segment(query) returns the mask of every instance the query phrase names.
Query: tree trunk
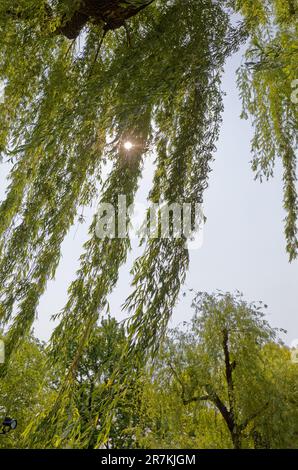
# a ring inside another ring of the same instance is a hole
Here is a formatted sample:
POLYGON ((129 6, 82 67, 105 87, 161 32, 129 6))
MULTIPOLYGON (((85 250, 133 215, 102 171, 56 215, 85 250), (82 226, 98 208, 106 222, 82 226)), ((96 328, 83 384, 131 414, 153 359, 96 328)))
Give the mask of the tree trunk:
POLYGON ((116 29, 124 25, 126 20, 134 16, 153 2, 154 0, 140 0, 137 5, 131 0, 82 0, 80 4, 75 9, 72 16, 66 20, 64 24, 57 29, 57 33, 65 36, 70 39, 75 39, 80 33, 83 27, 90 21, 96 24, 103 24, 106 31, 116 29))
MULTIPOLYGON (((62 35, 69 39, 74 39, 78 37, 81 31, 88 22, 101 25, 103 26, 104 31, 114 30, 125 25, 125 21, 136 15, 142 10, 154 2, 154 0, 81 0, 75 4, 73 12, 69 13, 63 19, 56 18, 60 24, 53 34, 62 35)), ((30 13, 11 7, 4 13, 17 21, 26 21, 30 19, 30 13)), ((49 21, 55 18, 56 12, 45 2, 45 16, 49 21)), ((63 4, 63 0, 61 0, 60 5, 63 4)))
POLYGON ((223 334, 223 349, 225 361, 225 372, 228 391, 229 409, 229 418, 228 425, 231 436, 232 441, 235 449, 241 449, 241 428, 237 424, 236 420, 235 407, 234 385, 233 376, 233 372, 236 366, 236 361, 231 362, 230 356, 229 343, 229 332, 225 327, 222 332, 223 334))
POLYGON ((234 448, 235 449, 241 449, 242 447, 242 443, 241 432, 238 431, 238 429, 233 429, 235 430, 231 431, 231 436, 234 448))

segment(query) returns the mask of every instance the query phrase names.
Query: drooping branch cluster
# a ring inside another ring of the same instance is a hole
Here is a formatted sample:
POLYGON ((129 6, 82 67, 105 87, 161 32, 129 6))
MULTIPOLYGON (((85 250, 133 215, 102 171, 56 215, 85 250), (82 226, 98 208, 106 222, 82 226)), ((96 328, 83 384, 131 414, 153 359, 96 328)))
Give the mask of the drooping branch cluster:
POLYGON ((240 0, 238 4, 240 11, 245 14, 250 32, 251 41, 246 54, 246 63, 239 69, 238 78, 238 83, 243 103, 243 117, 251 116, 255 131, 252 143, 252 166, 258 179, 268 179, 274 175, 274 168, 279 158, 283 168, 283 185, 284 207, 286 213, 285 222, 285 229, 286 247, 291 262, 298 257, 298 204, 297 181, 297 163, 298 141, 297 137, 298 119, 298 107, 293 96, 293 86, 297 78, 298 56, 298 4, 292 0, 270 0, 254 2, 255 12, 254 16, 249 8, 250 0, 240 0))

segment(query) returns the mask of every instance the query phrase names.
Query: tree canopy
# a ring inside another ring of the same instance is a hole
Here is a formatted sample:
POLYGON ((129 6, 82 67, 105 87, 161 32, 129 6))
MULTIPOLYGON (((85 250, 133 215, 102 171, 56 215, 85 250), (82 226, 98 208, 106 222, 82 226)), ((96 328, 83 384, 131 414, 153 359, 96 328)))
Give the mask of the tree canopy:
MULTIPOLYGON (((194 404, 206 411, 215 412, 220 423, 224 446, 238 448, 254 446, 261 447, 295 446, 297 427, 297 415, 295 411, 297 370, 296 365, 289 360, 289 353, 278 340, 278 330, 272 328, 265 319, 265 305, 261 302, 247 303, 241 294, 218 293, 214 294, 197 293, 193 299, 194 317, 185 332, 178 329, 173 332, 165 352, 164 364, 176 384, 176 389, 184 406, 190 408, 194 404)), ((213 431, 216 446, 220 445, 220 436, 213 431)))
MULTIPOLYGON (((297 106, 292 99, 292 83, 297 77, 297 0, 238 0, 232 1, 192 0, 124 0, 71 1, 67 0, 2 0, 0 8, 0 77, 5 85, 5 100, 0 105, 0 157, 12 165, 6 197, 0 207, 0 322, 10 327, 5 341, 7 359, 31 329, 41 295, 45 292, 48 280, 54 278, 61 256, 61 245, 70 228, 83 209, 99 196, 102 202, 115 203, 119 194, 125 194, 131 204, 141 181, 143 162, 150 155, 154 155, 156 170, 149 198, 150 203, 201 203, 207 186, 223 112, 221 79, 226 59, 247 42, 246 62, 240 70, 238 80, 246 114, 252 116, 255 128, 253 168, 259 178, 272 176, 276 157, 281 158, 284 170, 284 203, 287 213, 285 233, 290 260, 297 257, 297 203, 296 184, 297 106), (122 147, 127 138, 136 144, 128 156, 122 147), (112 169, 107 179, 103 181, 103 168, 107 161, 112 162, 112 169)), ((66 378, 70 380, 100 315, 107 307, 107 297, 117 283, 119 270, 131 248, 129 239, 97 239, 94 219, 76 278, 69 287, 69 300, 57 317, 61 321, 52 336, 52 356, 68 367, 66 378), (74 344, 73 361, 69 366, 68 353, 74 344)), ((185 238, 175 239, 144 239, 144 253, 134 264, 132 290, 124 307, 130 312, 130 349, 152 351, 163 336, 188 268, 189 255, 185 238)))
MULTIPOLYGON (((61 381, 61 370, 47 360, 49 352, 32 336, 26 339, 21 349, 14 355, 5 378, 0 379, 0 406, 4 405, 6 413, 18 419, 18 429, 1 437, 0 447, 28 447, 28 439, 31 447, 64 448, 90 448, 103 447, 111 449, 138 448, 152 449, 261 448, 297 448, 298 437, 297 394, 298 365, 290 360, 290 350, 280 342, 279 331, 271 327, 265 319, 265 307, 261 302, 247 303, 240 294, 219 293, 196 293, 192 303, 194 314, 190 322, 181 324, 174 330, 168 330, 163 346, 156 356, 154 362, 135 361, 130 369, 130 379, 113 408, 110 426, 106 439, 101 439, 105 424, 105 404, 113 399, 109 384, 115 380, 115 370, 122 364, 120 383, 124 383, 129 365, 122 363, 122 355, 129 338, 123 324, 110 317, 103 319, 96 328, 76 370, 72 386, 72 404, 63 410, 55 424, 45 429, 42 437, 36 433, 36 416, 47 414, 58 394, 61 381)), ((69 350, 69 362, 74 353, 69 350)))
POLYGON ((0 448, 19 448, 23 445, 22 435, 29 423, 35 420, 37 416, 41 413, 54 402, 59 384, 59 378, 56 371, 48 367, 45 345, 31 335, 25 338, 22 345, 14 355, 7 370, 5 377, 0 378, 0 421, 2 425, 4 416, 9 416, 16 419, 18 423, 16 430, 4 435, 0 435, 0 448))

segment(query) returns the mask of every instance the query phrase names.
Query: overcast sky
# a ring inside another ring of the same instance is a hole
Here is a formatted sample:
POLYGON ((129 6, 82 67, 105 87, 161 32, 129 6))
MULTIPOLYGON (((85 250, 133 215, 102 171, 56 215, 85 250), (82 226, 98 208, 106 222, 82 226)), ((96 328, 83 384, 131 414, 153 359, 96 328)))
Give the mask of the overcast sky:
MULTIPOLYGON (((224 121, 210 180, 210 185, 205 195, 204 212, 207 218, 204 233, 204 242, 202 248, 191 252, 191 263, 184 290, 193 289, 211 292, 217 289, 225 291, 241 290, 247 300, 262 300, 268 304, 268 319, 271 325, 288 329, 288 334, 282 338, 289 344, 298 337, 298 318, 297 314, 298 296, 298 261, 289 264, 286 252, 283 231, 283 220, 285 216, 282 206, 282 190, 281 167, 277 166, 274 180, 261 184, 255 181, 250 165, 250 142, 252 131, 250 123, 239 119, 241 108, 235 83, 235 70, 240 65, 241 54, 235 56, 228 62, 222 88, 226 91, 224 121)), ((87 236, 87 231, 91 215, 91 210, 84 225, 75 225, 63 245, 63 256, 55 281, 50 283, 47 290, 40 303, 38 318, 35 324, 35 332, 41 339, 48 340, 53 327, 50 317, 62 308, 66 299, 67 286, 72 279, 77 268, 82 245, 87 236)), ((135 246, 125 266, 121 268, 118 287, 110 298, 111 314, 120 319, 126 317, 125 312, 121 312, 121 306, 130 291, 130 277, 129 273, 133 259, 142 252, 135 246)), ((192 312, 190 308, 191 296, 181 297, 173 315, 172 325, 191 318, 192 312)), ((144 175, 137 198, 137 202, 144 202, 151 183, 153 166, 152 157, 145 162, 144 175)), ((2 164, 0 195, 3 199, 5 166, 2 164)))

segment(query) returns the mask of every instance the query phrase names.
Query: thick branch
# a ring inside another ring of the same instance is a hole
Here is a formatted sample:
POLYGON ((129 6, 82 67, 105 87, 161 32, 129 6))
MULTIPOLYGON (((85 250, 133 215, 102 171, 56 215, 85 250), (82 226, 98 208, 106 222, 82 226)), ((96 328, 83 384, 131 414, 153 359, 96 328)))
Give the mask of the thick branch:
POLYGON ((211 385, 206 385, 206 389, 208 393, 210 401, 214 402, 213 403, 217 408, 221 414, 227 425, 231 432, 234 426, 233 420, 231 419, 231 415, 229 411, 222 401, 216 393, 212 388, 211 385))
POLYGON ((193 402, 204 401, 209 401, 215 405, 221 414, 227 425, 230 430, 233 430, 234 424, 232 421, 231 416, 229 411, 225 405, 214 390, 210 384, 205 385, 205 390, 206 388, 207 393, 206 395, 198 396, 194 396, 188 399, 186 397, 186 392, 184 383, 177 372, 174 368, 170 362, 168 364, 173 374, 181 387, 183 404, 186 405, 193 402))
POLYGON ((235 418, 234 413, 234 405, 235 407, 234 398, 234 391, 233 374, 233 370, 234 370, 236 366, 236 362, 234 360, 231 364, 229 346, 229 335, 228 331, 225 327, 222 332, 223 334, 223 344, 222 342, 223 347, 225 363, 225 372, 228 390, 228 396, 229 400, 230 412, 232 414, 233 418, 235 418))
POLYGON ((195 397, 197 396, 195 396, 189 399, 183 399, 183 404, 186 405, 190 404, 191 403, 203 401, 207 401, 210 400, 210 396, 208 395, 204 395, 202 396, 195 397))
MULTIPOLYGON (((55 34, 59 34, 63 35, 69 39, 73 39, 77 38, 83 28, 89 21, 95 24, 102 24, 105 31, 114 30, 123 26, 128 19, 136 15, 142 10, 151 4, 155 0, 140 0, 136 6, 133 0, 82 0, 74 9, 73 14, 62 19, 62 24, 55 30, 55 34)), ((15 11, 12 9, 6 11, 7 15, 19 21, 25 21, 30 17, 28 12, 15 11)), ((49 5, 45 4, 45 15, 49 20, 54 18, 55 14, 49 5)))
POLYGON ((194 396, 190 398, 186 399, 186 393, 184 384, 183 380, 179 377, 179 375, 174 368, 171 363, 168 363, 169 366, 173 374, 180 385, 181 387, 181 397, 184 405, 187 405, 191 403, 196 402, 210 400, 210 396, 209 395, 199 396, 194 396))
POLYGON ((263 407, 254 413, 243 422, 239 427, 241 432, 244 431, 251 421, 252 421, 257 417, 269 406, 269 402, 267 402, 263 407))

